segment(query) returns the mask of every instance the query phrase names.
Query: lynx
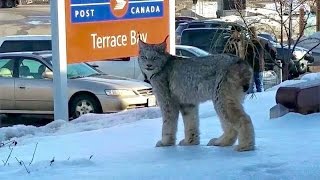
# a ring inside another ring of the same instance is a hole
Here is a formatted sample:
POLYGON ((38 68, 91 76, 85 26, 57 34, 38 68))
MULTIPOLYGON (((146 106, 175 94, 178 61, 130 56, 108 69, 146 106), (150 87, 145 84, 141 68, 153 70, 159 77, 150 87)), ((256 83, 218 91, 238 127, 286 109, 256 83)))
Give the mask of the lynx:
POLYGON ((249 151, 255 149, 255 137, 254 128, 250 117, 244 110, 243 104, 253 73, 252 68, 243 60, 236 56, 229 54, 214 54, 207 57, 194 57, 190 58, 175 56, 167 52, 166 39, 162 43, 156 44, 149 44, 140 40, 138 44, 139 48, 138 62, 142 72, 149 81, 152 87, 160 108, 163 120, 162 129, 162 139, 156 143, 156 147, 167 146, 172 146, 176 144, 176 136, 179 113, 181 113, 184 125, 184 139, 179 142, 179 145, 185 146, 192 145, 200 145, 199 116, 199 104, 209 100, 212 100, 223 130, 223 134, 217 138, 213 138, 208 142, 207 146, 233 146, 238 138, 238 144, 235 148, 236 151, 249 151))

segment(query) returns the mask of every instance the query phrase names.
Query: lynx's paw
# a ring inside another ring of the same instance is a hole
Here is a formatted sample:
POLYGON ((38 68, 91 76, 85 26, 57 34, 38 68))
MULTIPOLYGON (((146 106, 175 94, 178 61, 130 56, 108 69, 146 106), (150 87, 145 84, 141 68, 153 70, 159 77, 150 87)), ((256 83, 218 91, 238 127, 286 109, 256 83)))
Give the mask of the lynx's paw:
POLYGON ((200 144, 200 140, 196 139, 198 140, 189 140, 187 143, 184 139, 180 141, 179 144, 181 146, 186 146, 199 145, 200 144))
POLYGON ((175 143, 170 143, 164 144, 161 140, 156 143, 156 147, 160 147, 171 146, 175 145, 175 143))
POLYGON ((225 146, 229 146, 233 145, 234 141, 229 140, 221 138, 213 138, 208 142, 207 146, 219 146, 223 147, 225 146))
POLYGON ((254 145, 243 146, 237 145, 235 148, 235 150, 239 152, 248 151, 253 151, 255 149, 254 145))

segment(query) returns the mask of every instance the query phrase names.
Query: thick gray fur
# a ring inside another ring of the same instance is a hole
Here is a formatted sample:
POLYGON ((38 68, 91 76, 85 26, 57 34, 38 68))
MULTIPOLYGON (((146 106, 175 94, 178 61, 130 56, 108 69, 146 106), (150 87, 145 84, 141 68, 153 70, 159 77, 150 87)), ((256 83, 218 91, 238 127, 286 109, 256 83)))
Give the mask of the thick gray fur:
POLYGON ((162 131, 162 138, 156 145, 157 147, 175 145, 179 113, 180 111, 183 118, 185 138, 180 141, 179 145, 198 145, 200 142, 199 119, 199 104, 208 100, 212 100, 216 111, 219 117, 224 134, 217 138, 213 138, 209 141, 208 146, 232 146, 238 138, 238 144, 235 149, 238 151, 247 151, 254 150, 255 144, 255 137, 254 128, 250 117, 244 110, 242 104, 249 86, 252 76, 252 68, 244 61, 233 55, 225 54, 217 54, 206 57, 184 58, 171 55, 166 52, 166 41, 159 44, 148 44, 139 40, 139 53, 138 60, 140 68, 149 80, 151 84, 161 110, 163 120, 162 131))

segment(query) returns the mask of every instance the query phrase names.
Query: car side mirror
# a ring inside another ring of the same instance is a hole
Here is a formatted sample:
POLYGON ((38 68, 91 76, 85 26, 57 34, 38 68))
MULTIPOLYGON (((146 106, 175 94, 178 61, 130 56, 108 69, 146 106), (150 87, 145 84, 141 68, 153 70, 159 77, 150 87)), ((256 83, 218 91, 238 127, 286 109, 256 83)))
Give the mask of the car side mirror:
POLYGON ((48 79, 53 79, 53 72, 51 71, 47 71, 42 74, 43 78, 48 79))

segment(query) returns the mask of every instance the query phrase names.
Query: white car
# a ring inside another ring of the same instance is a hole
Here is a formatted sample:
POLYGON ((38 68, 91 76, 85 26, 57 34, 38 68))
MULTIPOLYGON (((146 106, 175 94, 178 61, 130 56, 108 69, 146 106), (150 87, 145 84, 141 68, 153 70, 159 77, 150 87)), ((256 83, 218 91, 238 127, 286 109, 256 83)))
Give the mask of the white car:
MULTIPOLYGON (((134 79, 143 80, 144 80, 144 78, 141 72, 137 59, 137 57, 133 57, 129 58, 126 58, 120 59, 116 61, 104 61, 90 62, 89 64, 93 65, 94 66, 101 71, 105 73, 134 79)), ((189 57, 198 57, 210 55, 208 52, 203 50, 196 47, 184 45, 176 45, 176 55, 180 56, 189 57)))
POLYGON ((51 42, 51 35, 11 35, 13 36, 8 36, 0 37, 0 53, 13 52, 19 52, 26 51, 24 52, 35 51, 41 51, 50 50, 52 49, 51 42))
MULTIPOLYGON (((13 36, 6 36, 0 38, 0 53, 17 52, 37 51, 52 50, 51 41, 51 35, 15 35, 13 36)), ((130 57, 124 58, 117 59, 110 61, 111 60, 106 61, 100 60, 102 61, 87 62, 96 68, 101 71, 107 74, 119 76, 133 79, 144 80, 144 78, 141 72, 140 68, 138 64, 137 57, 130 57)), ((200 56, 204 56, 209 55, 209 53, 196 47, 183 45, 176 45, 176 54, 180 56, 189 57, 200 56)))

